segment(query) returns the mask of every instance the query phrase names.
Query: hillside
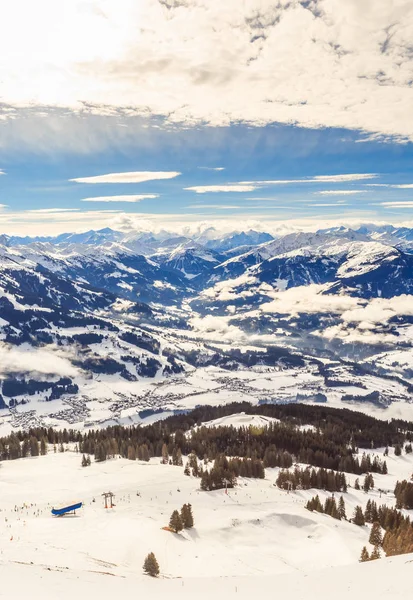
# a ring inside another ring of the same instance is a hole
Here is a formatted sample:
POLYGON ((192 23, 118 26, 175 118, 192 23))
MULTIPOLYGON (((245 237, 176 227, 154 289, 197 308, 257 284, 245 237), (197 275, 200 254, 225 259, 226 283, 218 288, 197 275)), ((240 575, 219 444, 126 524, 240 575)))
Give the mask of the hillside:
MULTIPOLYGON (((112 593, 147 593, 154 597, 189 597, 195 593, 202 598, 214 590, 222 597, 246 598, 252 592, 267 593, 276 585, 278 592, 295 593, 294 598, 319 598, 321 593, 347 599, 350 589, 353 598, 363 598, 365 590, 383 600, 406 598, 410 557, 403 556, 358 565, 358 560, 362 546, 367 545, 370 526, 359 527, 346 521, 338 521, 326 515, 311 513, 303 507, 315 490, 288 493, 273 486, 279 469, 266 469, 265 480, 239 479, 237 487, 230 491, 200 492, 198 479, 184 476, 182 467, 159 464, 159 459, 152 459, 149 464, 117 458, 85 468, 80 467, 80 456, 71 446, 66 452, 2 463, 2 520, 0 540, 2 589, 7 590, 13 585, 14 597, 21 598, 30 591, 31 598, 44 598, 43 588, 47 582, 49 598, 54 590, 59 590, 59 597, 70 598, 77 594, 85 597, 89 591, 108 599, 112 593), (186 502, 192 503, 196 527, 178 534, 163 531, 162 527, 168 524, 170 513, 186 502), (143 559, 150 550, 154 552, 161 566, 160 581, 151 581, 141 573, 143 559), (84 507, 74 516, 53 518, 49 512, 52 506, 75 500, 84 501, 84 507), (101 494, 109 489, 115 493, 115 508, 105 510, 101 494)), ((397 479, 408 477, 413 469, 412 454, 396 458, 390 448, 389 475, 375 475, 375 488, 367 494, 352 487, 344 495, 347 512, 351 517, 354 506, 372 500, 392 506, 395 500, 391 491, 397 479)), ((322 500, 329 494, 318 491, 322 500)), ((348 476, 353 486, 355 477, 348 476)))

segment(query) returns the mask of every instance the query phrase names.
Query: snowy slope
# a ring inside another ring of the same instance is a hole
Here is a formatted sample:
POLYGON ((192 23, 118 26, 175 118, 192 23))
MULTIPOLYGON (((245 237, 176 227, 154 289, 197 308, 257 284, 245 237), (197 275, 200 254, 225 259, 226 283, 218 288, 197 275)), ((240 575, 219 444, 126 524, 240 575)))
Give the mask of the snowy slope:
MULTIPOLYGON (((215 492, 200 492, 198 479, 183 476, 183 468, 160 464, 154 459, 150 464, 117 459, 81 468, 79 455, 73 449, 66 452, 2 463, 2 518, 0 524, 0 571, 2 582, 0 597, 22 597, 30 591, 31 598, 61 598, 86 597, 88 589, 105 598, 112 594, 141 592, 157 598, 167 593, 168 597, 188 597, 216 590, 219 597, 246 597, 253 590, 268 594, 275 587, 298 598, 324 599, 334 591, 334 598, 348 598, 349 589, 357 599, 367 582, 375 598, 390 600, 410 597, 406 594, 411 585, 409 557, 405 556, 363 565, 357 564, 361 547, 368 544, 369 526, 362 527, 305 510, 304 505, 314 494, 314 490, 287 493, 273 486, 278 469, 267 469, 265 480, 239 480, 239 485, 227 494, 222 490, 215 492), (196 527, 177 535, 162 530, 173 510, 187 501, 192 504, 196 527), (143 559, 149 551, 155 552, 161 567, 161 579, 156 581, 148 580, 142 573, 143 559), (84 507, 74 516, 53 519, 50 512, 52 506, 75 500, 84 501, 84 507), (109 489, 115 493, 115 509, 104 510, 101 493, 109 489)), ((378 489, 392 489, 396 480, 409 476, 413 467, 412 456, 396 458, 391 451, 388 461, 389 475, 375 476, 376 489, 367 494, 350 488, 344 496, 349 516, 357 503, 364 506, 369 498, 391 506, 395 500, 390 492, 379 497, 378 489)), ((348 476, 353 485, 355 476, 348 476)))

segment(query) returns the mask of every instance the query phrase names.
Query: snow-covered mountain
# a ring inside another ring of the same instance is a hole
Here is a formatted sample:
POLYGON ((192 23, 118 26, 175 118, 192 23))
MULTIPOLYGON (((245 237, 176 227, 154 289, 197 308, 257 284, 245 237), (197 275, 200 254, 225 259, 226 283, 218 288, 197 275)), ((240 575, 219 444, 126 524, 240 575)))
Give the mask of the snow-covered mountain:
POLYGON ((152 257, 159 264, 163 267, 181 272, 188 280, 208 275, 211 273, 211 269, 221 264, 224 259, 223 255, 208 249, 196 243, 190 241, 180 245, 171 251, 167 252, 164 251, 152 257))
POLYGON ((0 386, 0 425, 17 427, 40 419, 47 423, 61 420, 73 423, 139 420, 139 410, 178 410, 196 404, 237 399, 287 401, 306 400, 369 406, 394 407, 403 412, 413 399, 413 253, 409 249, 409 230, 367 226, 356 231, 344 228, 281 236, 276 239, 255 232, 219 234, 214 230, 191 234, 100 231, 46 238, 0 238, 0 356, 4 356, 0 376, 7 383, 0 386))

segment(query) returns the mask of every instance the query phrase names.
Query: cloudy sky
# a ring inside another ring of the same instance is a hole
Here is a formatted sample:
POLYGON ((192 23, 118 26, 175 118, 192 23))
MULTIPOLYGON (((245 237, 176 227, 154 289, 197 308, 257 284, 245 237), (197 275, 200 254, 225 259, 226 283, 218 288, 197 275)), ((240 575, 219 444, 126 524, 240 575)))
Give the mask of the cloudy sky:
POLYGON ((4 3, 0 28, 0 230, 9 233, 49 233, 111 226, 121 228, 204 222, 243 224, 291 223, 308 228, 327 223, 385 222, 413 224, 413 0, 146 0, 15 0, 4 3))

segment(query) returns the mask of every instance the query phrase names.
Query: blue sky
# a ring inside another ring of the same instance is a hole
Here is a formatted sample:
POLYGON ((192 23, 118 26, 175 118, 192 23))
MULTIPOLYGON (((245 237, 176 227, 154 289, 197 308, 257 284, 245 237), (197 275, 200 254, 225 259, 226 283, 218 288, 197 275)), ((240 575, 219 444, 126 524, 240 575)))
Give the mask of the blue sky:
POLYGON ((10 33, 22 9, 31 10, 28 1, 17 0, 17 7, 0 30, 4 37, 0 49, 6 57, 0 111, 0 182, 0 230, 9 233, 57 232, 104 226, 139 228, 139 223, 174 224, 215 221, 241 223, 287 222, 314 227, 319 223, 413 222, 413 120, 411 116, 413 63, 406 44, 413 29, 412 3, 388 1, 373 12, 367 0, 349 0, 345 7, 333 0, 280 2, 253 0, 245 7, 232 0, 224 8, 220 2, 125 0, 122 12, 116 2, 74 1, 67 8, 64 22, 51 0, 42 0, 32 16, 37 38, 29 54, 16 47, 10 33), (98 183, 71 181, 105 175, 135 172, 132 183, 98 183), (386 38, 389 22, 394 23, 391 41, 386 38), (371 21, 361 20, 361 4, 371 21), (77 31, 77 46, 73 50, 72 31, 77 31), (53 19, 59 19, 59 32, 55 31, 53 19), (191 23, 192 37, 186 31, 191 23))

